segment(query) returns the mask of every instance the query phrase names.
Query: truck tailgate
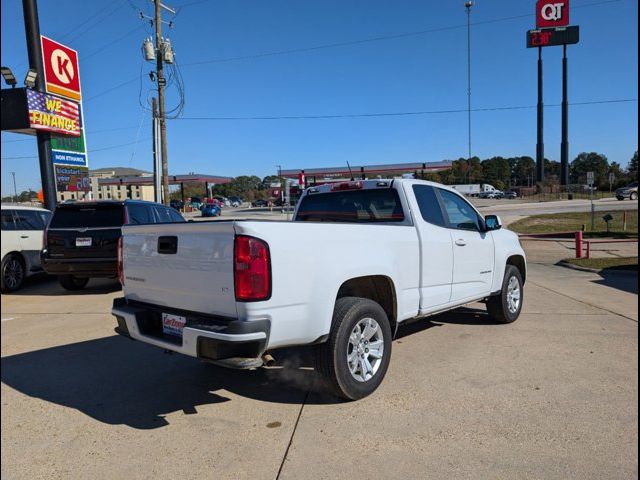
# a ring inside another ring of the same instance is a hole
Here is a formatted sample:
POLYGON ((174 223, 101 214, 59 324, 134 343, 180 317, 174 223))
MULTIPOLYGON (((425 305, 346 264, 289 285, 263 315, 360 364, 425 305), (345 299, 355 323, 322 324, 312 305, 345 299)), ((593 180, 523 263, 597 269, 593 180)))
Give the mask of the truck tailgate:
POLYGON ((234 222, 196 222, 185 223, 126 226, 123 229, 124 291, 126 299, 179 309, 231 317, 237 317, 234 287, 233 259, 234 249, 234 222))

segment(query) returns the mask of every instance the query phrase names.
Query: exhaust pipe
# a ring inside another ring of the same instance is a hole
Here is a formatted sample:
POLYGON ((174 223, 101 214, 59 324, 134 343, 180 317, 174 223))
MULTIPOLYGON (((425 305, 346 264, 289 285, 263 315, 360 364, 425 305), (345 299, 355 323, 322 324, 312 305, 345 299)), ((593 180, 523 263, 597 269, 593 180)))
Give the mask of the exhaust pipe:
POLYGON ((263 364, 263 366, 270 367, 274 366, 276 362, 276 361, 272 355, 268 353, 264 353, 261 357, 263 364))

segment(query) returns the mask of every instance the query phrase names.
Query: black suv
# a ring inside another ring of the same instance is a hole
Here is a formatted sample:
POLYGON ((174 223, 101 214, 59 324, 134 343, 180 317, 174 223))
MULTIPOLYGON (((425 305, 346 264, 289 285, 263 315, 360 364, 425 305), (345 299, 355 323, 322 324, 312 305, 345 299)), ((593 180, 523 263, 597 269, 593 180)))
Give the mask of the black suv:
POLYGON ((79 290, 86 286, 90 278, 99 277, 115 278, 117 274, 117 247, 122 225, 186 222, 176 210, 157 203, 132 200, 116 201, 77 202, 60 204, 55 210, 44 235, 43 249, 41 253, 42 268, 49 274, 58 275, 61 285, 68 290, 79 290))

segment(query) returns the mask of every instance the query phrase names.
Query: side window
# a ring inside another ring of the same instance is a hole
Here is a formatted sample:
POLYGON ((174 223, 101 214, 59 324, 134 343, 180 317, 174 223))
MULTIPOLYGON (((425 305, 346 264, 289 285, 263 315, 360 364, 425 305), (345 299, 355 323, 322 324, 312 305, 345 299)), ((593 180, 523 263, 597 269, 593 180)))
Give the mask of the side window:
POLYGON ((480 231, 480 223, 478 215, 468 202, 456 194, 445 190, 440 189, 439 191, 447 217, 450 228, 465 230, 471 230, 480 231))
POLYGON ((173 223, 174 221, 171 217, 170 213, 168 208, 160 206, 156 206, 152 207, 154 208, 156 215, 157 220, 155 220, 159 223, 173 223))
POLYGON ((16 230, 44 230, 45 226, 42 218, 37 211, 24 210, 16 210, 16 230))
POLYGON ((169 216, 171 217, 171 221, 176 223, 183 222, 185 221, 181 214, 171 208, 172 209, 168 209, 169 216))
POLYGON ((413 191, 415 196, 422 216, 425 221, 436 226, 447 227, 441 207, 434 188, 426 185, 413 185, 413 191))
POLYGON ((141 224, 139 225, 155 223, 151 211, 147 206, 143 204, 138 204, 132 203, 127 205, 129 220, 129 224, 141 224))
POLYGON ((12 210, 7 210, 3 209, 1 212, 1 231, 12 231, 16 230, 16 226, 14 220, 14 215, 13 217, 14 211, 12 210))

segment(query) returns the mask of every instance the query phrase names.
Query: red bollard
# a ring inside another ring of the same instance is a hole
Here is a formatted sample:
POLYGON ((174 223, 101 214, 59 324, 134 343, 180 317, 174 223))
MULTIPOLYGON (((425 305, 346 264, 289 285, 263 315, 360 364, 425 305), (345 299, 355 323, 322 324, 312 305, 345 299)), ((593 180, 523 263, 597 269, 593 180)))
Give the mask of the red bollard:
POLYGON ((576 231, 575 234, 575 243, 576 257, 577 259, 582 258, 583 252, 582 248, 583 246, 583 232, 581 231, 576 231))

